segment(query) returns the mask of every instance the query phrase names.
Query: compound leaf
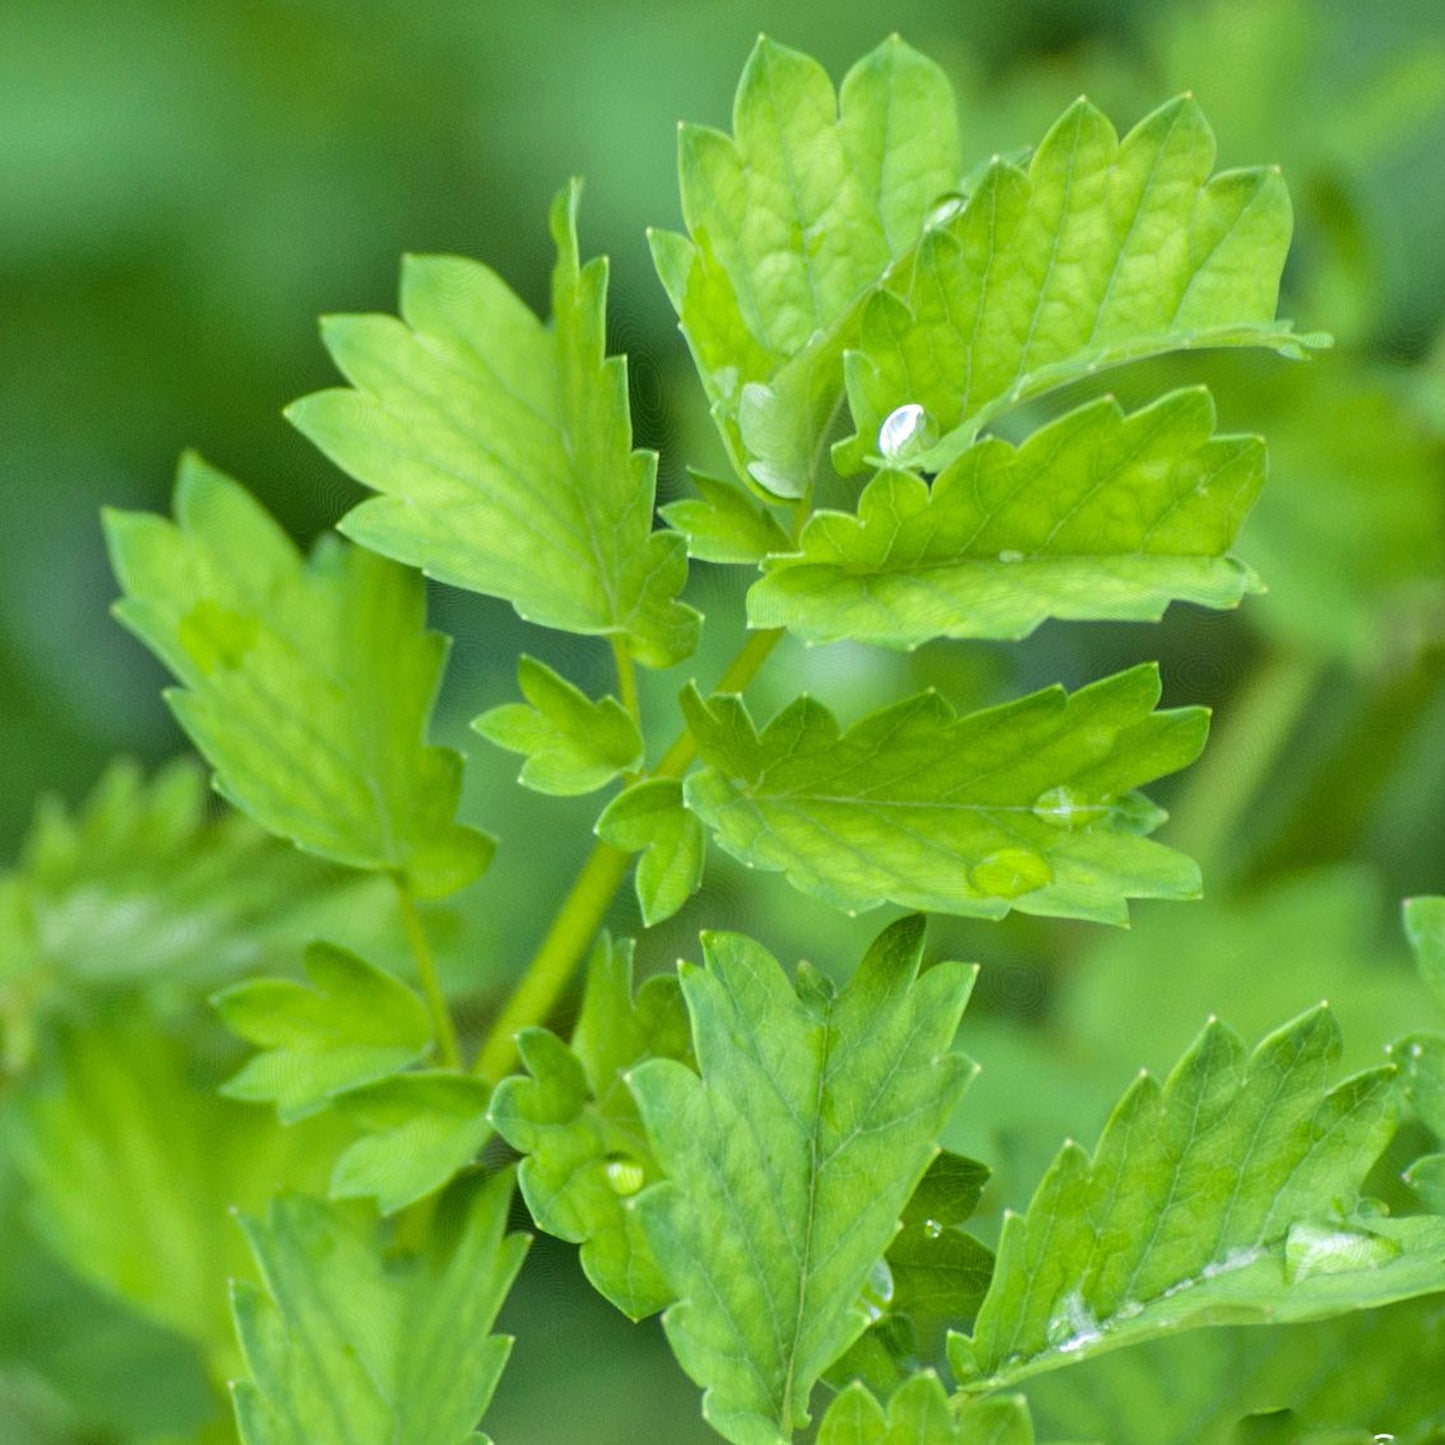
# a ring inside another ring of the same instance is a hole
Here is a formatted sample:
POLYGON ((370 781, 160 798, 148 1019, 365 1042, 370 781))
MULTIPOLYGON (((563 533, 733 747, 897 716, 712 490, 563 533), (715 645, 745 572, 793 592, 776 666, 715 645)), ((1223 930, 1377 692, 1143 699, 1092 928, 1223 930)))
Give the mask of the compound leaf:
POLYGON ((1356 1212, 1360 1183, 1395 1129, 1392 1069, 1374 1069, 1327 1088, 1327 1077, 1340 1052, 1339 1028, 1323 1004, 1273 1034, 1248 1056, 1235 1033, 1212 1020, 1162 1086, 1143 1072, 1116 1108, 1092 1157, 1072 1142, 1059 1153, 1025 1213, 1005 1220, 994 1280, 971 1337, 950 1336, 950 1361, 965 1390, 985 1390, 1181 1326, 1318 1319, 1438 1290, 1445 1265, 1445 1221, 1424 1217, 1393 1219, 1356 1212))
POLYGON ((1032 156, 1026 171, 996 160, 953 219, 926 232, 904 287, 875 292, 862 319, 860 342, 847 361, 848 395, 857 434, 834 452, 839 467, 856 471, 870 455, 908 453, 910 465, 935 472, 959 454, 1000 411, 1119 362, 1195 347, 1266 346, 1292 356, 1323 339, 1298 335, 1274 317, 1279 282, 1292 227, 1289 197, 1278 170, 1236 170, 1210 177, 1216 151, 1213 136, 1195 100, 1184 95, 1146 117, 1120 142, 1108 118, 1082 98, 1059 119, 1032 156))
POLYGON ((190 455, 181 462, 175 496, 176 524, 150 514, 109 512, 105 523, 112 561, 125 596, 115 607, 117 617, 165 663, 183 685, 167 694, 172 710, 215 770, 219 791, 269 830, 325 857, 358 868, 397 872, 422 896, 442 896, 474 880, 490 861, 492 841, 453 821, 460 791, 462 759, 450 750, 423 744, 447 646, 442 636, 425 631, 422 578, 374 554, 325 536, 308 561, 241 486, 190 455))
POLYGON ((351 511, 340 525, 348 536, 451 584, 508 600, 523 618, 560 630, 616 638, 647 666, 670 666, 696 646, 699 616, 676 599, 687 574, 683 543, 675 534, 651 531, 657 457, 633 449, 625 359, 605 356, 606 259, 580 263, 575 225, 580 186, 575 183, 553 202, 550 227, 559 253, 552 284, 553 323, 546 327, 487 267, 455 257, 413 257, 403 267, 400 320, 375 315, 334 317, 324 325, 326 346, 355 390, 330 390, 302 399, 287 411, 296 426, 357 480, 380 494, 351 511))
POLYGON ((290 1122, 326 1108, 336 1095, 394 1074, 427 1055, 434 1043, 430 1017, 423 1001, 397 979, 343 949, 318 940, 306 949, 305 966, 311 986, 283 978, 263 978, 238 984, 217 994, 212 1002, 232 1033, 263 1048, 221 1087, 223 1094, 250 1102, 274 1103, 283 1122, 290 1122))
POLYGON ((612 801, 599 819, 595 831, 605 842, 628 851, 642 851, 636 873, 635 885, 644 924, 649 927, 673 915, 700 886, 705 862, 705 835, 701 822, 684 806, 682 786, 676 779, 656 778, 632 786, 612 801))
POLYGON ((473 1161, 492 1132, 487 1113, 490 1090, 482 1080, 442 1070, 399 1074, 347 1091, 334 1099, 339 1115, 366 1132, 338 1157, 330 1179, 331 1198, 375 1198, 381 1214, 391 1214, 435 1192, 473 1161))
POLYGON ((238 1285, 233 1294, 234 1313, 250 1377, 232 1387, 242 1445, 355 1445, 359 1442, 394 1441, 417 1445, 478 1445, 474 1427, 488 1405, 511 1348, 510 1338, 487 1334, 522 1262, 529 1241, 522 1235, 503 1236, 512 1184, 506 1174, 445 1202, 422 1256, 389 1260, 380 1247, 370 1215, 294 1194, 274 1199, 264 1220, 247 1220, 245 1230, 266 1286, 238 1285))
POLYGON ((581 1244, 581 1264, 595 1288, 631 1318, 640 1319, 665 1306, 675 1296, 658 1267, 631 1204, 634 1195, 661 1176, 622 1075, 637 1062, 650 1057, 691 1058, 685 1009, 675 977, 650 978, 632 1000, 632 943, 602 938, 591 957, 582 1011, 570 1047, 545 1029, 525 1030, 518 1042, 529 1076, 512 1076, 497 1085, 490 1114, 497 1131, 525 1157, 518 1172, 522 1192, 538 1225, 555 1236, 581 1244))
POLYGON ((800 497, 812 483, 819 452, 841 395, 843 351, 856 331, 861 298, 914 249, 936 200, 961 184, 955 98, 937 66, 893 36, 856 64, 845 79, 838 97, 817 61, 763 37, 743 72, 734 107, 733 136, 687 124, 678 134, 683 213, 692 238, 653 232, 654 260, 681 321, 723 437, 740 472, 776 496, 800 497))
POLYGON ((298 852, 235 812, 213 813, 203 771, 194 759, 185 757, 146 778, 132 762, 112 763, 84 803, 72 812, 53 797, 40 799, 16 868, 0 876, 0 1021, 5 1069, 18 1074, 31 1058, 38 1023, 54 1008, 85 994, 107 996, 139 990, 176 998, 202 996, 239 974, 290 963, 308 939, 324 932, 371 945, 385 933, 396 907, 390 887, 298 852))
POLYGON ((748 596, 748 621, 756 628, 784 627, 813 642, 851 639, 909 649, 934 637, 1019 639, 1048 619, 1157 620, 1172 599, 1214 607, 1233 607, 1252 586, 1252 573, 1228 552, 1264 478, 1264 446, 1257 437, 1212 437, 1215 416, 1210 394, 1200 388, 1175 392, 1127 418, 1110 397, 1079 407, 1034 434, 1020 449, 990 438, 969 449, 929 485, 906 471, 888 470, 873 478, 861 497, 857 516, 826 510, 810 518, 795 554, 770 557, 748 596))
POLYGON ((1146 664, 1066 695, 1058 686, 961 718, 932 691, 874 713, 843 733, 832 714, 807 696, 790 705, 759 733, 737 697, 684 695, 684 709, 706 767, 686 780, 686 800, 727 850, 751 866, 785 872, 795 887, 843 908, 862 911, 885 902, 996 919, 1010 910, 1123 923, 1129 897, 1195 897, 1199 871, 1189 859, 1144 837, 1165 816, 1132 790, 1191 762, 1203 745, 1208 716, 1198 708, 1153 712, 1160 690, 1157 669, 1146 664))
POLYGON ((1027 1405, 1021 1397, 1004 1397, 968 1403, 957 1413, 937 1376, 930 1370, 914 1375, 892 1395, 886 1411, 866 1387, 855 1382, 837 1396, 823 1419, 817 1445, 1034 1445, 1034 1434, 1027 1405))
POLYGON ((539 792, 556 795, 575 795, 593 791, 642 761, 643 741, 634 721, 616 699, 609 696, 595 702, 544 664, 524 654, 518 661, 518 680, 527 704, 503 704, 476 718, 471 726, 495 745, 527 756, 518 780, 539 792))
POLYGON ((739 934, 704 934, 705 968, 680 966, 702 1077, 676 1062, 652 1059, 631 1070, 632 1088, 665 1179, 635 1200, 645 1232, 679 1299, 663 1316, 668 1337, 684 1370, 705 1389, 704 1415, 734 1445, 773 1445, 807 1424, 809 1398, 820 1375, 867 1327, 863 1291, 936 1147, 934 1141, 969 1080, 972 1065, 949 1049, 971 985, 972 969, 941 963, 919 977, 924 924, 913 916, 881 934, 848 985, 839 990, 810 965, 800 965, 795 986, 765 949, 739 934))

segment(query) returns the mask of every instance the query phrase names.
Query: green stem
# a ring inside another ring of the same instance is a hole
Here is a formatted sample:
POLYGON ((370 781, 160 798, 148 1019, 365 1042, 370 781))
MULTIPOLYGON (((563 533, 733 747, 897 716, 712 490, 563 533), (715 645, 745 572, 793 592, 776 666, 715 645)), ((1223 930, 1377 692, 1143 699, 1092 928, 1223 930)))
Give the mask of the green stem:
POLYGON ((541 945, 516 988, 493 1025, 472 1072, 495 1084, 511 1070, 517 1059, 516 1034, 544 1020, 566 986, 582 956, 594 938, 617 891, 626 876, 632 855, 600 842, 594 846, 541 945))
POLYGON ((460 1054, 454 1025, 439 981, 434 958, 421 918, 409 889, 402 878, 393 875, 399 901, 402 923, 417 966, 419 977, 431 1017, 438 1053, 438 1060, 445 1068, 454 1069, 460 1065, 460 1054))
POLYGON ((634 663, 625 641, 614 634, 610 638, 617 671, 620 701, 635 723, 641 726, 640 704, 634 663))
POLYGON ((1280 651, 1267 656, 1248 679, 1221 720, 1175 811, 1177 820, 1170 833, 1170 843, 1193 856, 1207 870, 1220 867, 1224 849, 1270 775, 1314 693, 1321 672, 1317 663, 1303 655, 1280 651))
MULTIPOLYGON (((599 841, 593 848, 534 957, 492 1027, 472 1071, 495 1084, 513 1068, 517 1059, 516 1034, 546 1019, 601 926, 609 908, 631 865, 632 855, 599 841)), ((779 629, 751 633, 718 682, 717 692, 739 692, 751 681, 783 635, 779 629)), ((696 743, 685 729, 650 775, 680 778, 696 755, 696 743)))

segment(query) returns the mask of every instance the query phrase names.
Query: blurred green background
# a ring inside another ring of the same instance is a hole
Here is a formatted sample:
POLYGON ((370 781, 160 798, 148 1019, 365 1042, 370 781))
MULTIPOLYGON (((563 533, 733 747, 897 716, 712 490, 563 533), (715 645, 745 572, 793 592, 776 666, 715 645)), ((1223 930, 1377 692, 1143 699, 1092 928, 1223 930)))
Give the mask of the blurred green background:
MULTIPOLYGON (((905 659, 846 646, 792 651, 757 688, 763 714, 805 685, 849 717, 929 683, 964 707, 1159 657, 1169 702, 1216 706, 1216 740, 1203 765, 1161 795, 1211 883, 1202 905, 1141 907, 1132 935, 1026 921, 936 926, 934 947, 986 962, 963 1042, 987 1066, 952 1140, 1000 1166, 989 1208, 1022 1198, 1064 1133, 1090 1130, 1135 1067, 1167 1065, 1212 1008, 1254 1034, 1327 993, 1339 1005, 1360 1063, 1419 1010, 1394 923, 1400 895, 1445 890, 1445 347, 1445 10, 1437 0, 1013 0, 796 3, 432 0, 5 0, 0 14, 0 804, 0 860, 16 855, 37 794, 80 800, 116 753, 155 765, 184 749, 152 661, 105 616, 114 593, 96 519, 101 504, 164 509, 177 451, 190 445, 250 485, 299 537, 328 526, 362 494, 280 420, 282 405, 333 380, 314 328, 321 312, 392 309, 399 253, 447 250, 485 259, 543 310, 550 261, 545 205, 570 174, 584 175, 583 247, 613 256, 612 345, 631 354, 637 436, 661 451, 664 494, 718 455, 686 354, 646 253, 646 225, 678 226, 673 130, 680 117, 726 127, 735 80, 758 30, 817 55, 835 76, 893 29, 945 66, 958 87, 967 144, 978 158, 1029 146, 1084 91, 1124 128, 1180 89, 1193 89, 1216 129, 1222 166, 1279 162, 1297 204, 1297 239, 1281 311, 1339 344, 1309 366, 1267 358, 1197 358, 1110 380, 1125 400, 1183 379, 1210 381, 1226 428, 1267 434, 1273 478, 1241 548, 1272 589, 1235 616, 1175 608, 1161 627, 1048 627, 1019 648, 936 643, 905 659)), ((213 1406, 190 1346, 114 1302, 116 1280, 22 1222, 40 1183, 0 1170, 0 1442, 195 1439, 213 1406)), ((502 604, 438 589, 432 618, 457 638, 437 730, 470 754, 467 813, 502 840, 498 864, 451 917, 440 917, 452 989, 479 1016, 533 944, 588 839, 590 805, 522 796, 511 763, 465 730, 467 719, 512 695, 515 652, 534 651, 588 686, 606 686, 606 649, 528 629, 502 604)), ((541 1240, 505 1322, 521 1341, 488 1426, 500 1442, 702 1440, 688 1384, 663 1362, 655 1330, 628 1328, 582 1290, 569 1251, 541 1240)), ((705 926, 747 927, 778 953, 849 966, 873 930, 798 900, 780 879, 750 879, 714 856, 706 891, 644 945, 644 964, 663 967, 705 926)), ((694 664, 649 681, 652 710, 665 713, 685 675, 715 676, 737 633, 724 619, 694 664)), ((736 615, 737 579, 700 565, 691 584, 697 604, 736 615)), ((638 926, 625 899, 615 923, 638 926)))

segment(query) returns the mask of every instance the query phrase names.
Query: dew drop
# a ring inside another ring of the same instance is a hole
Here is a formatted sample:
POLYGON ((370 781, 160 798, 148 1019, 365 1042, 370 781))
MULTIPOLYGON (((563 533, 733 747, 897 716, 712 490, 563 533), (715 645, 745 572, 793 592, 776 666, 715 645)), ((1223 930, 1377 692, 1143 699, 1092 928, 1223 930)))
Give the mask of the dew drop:
POLYGON ((930 210, 925 220, 925 226, 929 228, 938 228, 948 225, 965 207, 965 198, 961 193, 954 192, 942 195, 930 210))
POLYGON ((1098 1321, 1078 1290, 1067 1295, 1048 1321, 1045 1334, 1048 1344, 1063 1353, 1072 1353, 1099 1339, 1102 1333, 1098 1321))
POLYGON ((1023 561, 1025 555, 1022 551, 1007 549, 1000 551, 997 555, 997 559, 1000 563, 1009 564, 1017 563, 1023 561))
POLYGON ((1016 898, 1046 885, 1053 880, 1052 869, 1046 860, 1038 854, 1022 848, 1006 848, 985 856, 969 870, 969 881, 977 892, 986 896, 1016 898))
POLYGON ((922 1227, 924 1235, 931 1240, 936 1240, 942 1236, 944 1226, 938 1221, 930 1218, 925 1220, 922 1227))
POLYGON ((1088 801, 1084 796, 1068 786, 1059 786, 1040 793, 1032 806, 1033 815, 1047 824, 1069 831, 1075 831, 1101 819, 1109 811, 1106 806, 1088 801))
POLYGON ((913 401, 895 408, 883 421, 878 434, 878 445, 881 455, 888 461, 904 461, 924 453, 938 441, 938 424, 925 407, 913 401))
POLYGON ((1291 1227, 1286 1238, 1285 1249, 1286 1277, 1291 1284, 1297 1284, 1313 1276, 1351 1272, 1380 1266, 1400 1253, 1400 1245, 1393 1240, 1363 1231, 1324 1224, 1301 1222, 1291 1227))
POLYGON ((622 1154, 613 1154, 608 1156, 605 1168, 605 1174, 609 1184, 616 1194, 625 1198, 637 1194, 642 1188, 645 1182, 645 1172, 643 1167, 635 1158, 622 1154))
POLYGON ((871 1322, 876 1322, 883 1318, 894 1295, 894 1278, 885 1258, 880 1258, 871 1269, 860 1300, 861 1305, 871 1322))

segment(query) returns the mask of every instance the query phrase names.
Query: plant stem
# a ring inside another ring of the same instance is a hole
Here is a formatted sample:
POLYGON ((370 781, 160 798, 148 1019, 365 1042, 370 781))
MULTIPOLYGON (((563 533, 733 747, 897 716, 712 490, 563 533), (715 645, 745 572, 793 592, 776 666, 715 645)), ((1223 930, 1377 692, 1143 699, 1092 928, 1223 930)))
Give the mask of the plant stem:
POLYGON ((472 1072, 495 1084, 512 1068, 517 1058, 516 1033, 544 1020, 571 977, 574 969, 595 936, 618 889, 626 875, 633 856, 599 841, 593 848, 530 965, 494 1023, 472 1072))
POLYGON ((415 959, 422 987, 431 1017, 438 1053, 438 1060, 444 1067, 454 1069, 460 1065, 460 1054, 455 1029, 438 977, 434 958, 421 917, 409 889, 401 877, 393 875, 399 901, 402 923, 415 959))
POLYGON ((1278 651, 1266 656, 1243 685, 1198 765, 1176 809, 1178 821, 1170 836, 1170 843, 1196 858, 1206 870, 1221 865, 1222 851, 1260 791, 1313 695, 1320 674, 1318 663, 1296 652, 1278 651))
MULTIPOLYGON (((631 865, 632 855, 598 841, 592 849, 534 957, 491 1028, 472 1072, 495 1084, 513 1068, 517 1058, 516 1033, 545 1020, 598 931, 631 865)), ((718 681, 716 692, 738 692, 748 685, 784 634, 780 629, 752 632, 718 681)), ((650 776, 680 778, 696 755, 696 742, 685 729, 650 776)))
POLYGON ((618 678, 619 698, 624 708, 639 727, 641 723, 640 704, 634 663, 625 641, 613 633, 609 639, 614 656, 618 678))

